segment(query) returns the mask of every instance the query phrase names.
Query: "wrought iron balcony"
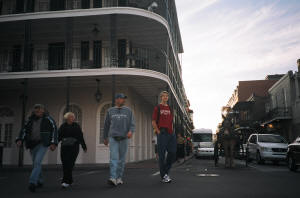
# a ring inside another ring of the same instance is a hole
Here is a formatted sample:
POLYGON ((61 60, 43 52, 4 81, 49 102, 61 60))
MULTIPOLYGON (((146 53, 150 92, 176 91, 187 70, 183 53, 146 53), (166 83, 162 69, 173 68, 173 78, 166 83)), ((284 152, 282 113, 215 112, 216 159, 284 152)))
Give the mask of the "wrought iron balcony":
POLYGON ((36 49, 30 48, 30 52, 28 54, 29 58, 26 65, 21 58, 23 55, 22 50, 20 46, 10 50, 4 50, 0 51, 0 73, 23 72, 54 70, 83 69, 97 69, 114 67, 121 68, 133 68, 150 70, 166 74, 169 78, 182 105, 185 106, 184 96, 185 95, 182 89, 183 85, 177 69, 175 61, 170 58, 172 57, 167 57, 164 52, 158 49, 147 48, 132 46, 124 55, 120 54, 115 57, 111 56, 111 48, 104 48, 98 49, 98 53, 93 53, 93 59, 88 58, 91 56, 84 54, 80 47, 73 47, 70 54, 74 54, 68 58, 66 55, 66 49, 59 42, 49 46, 49 49, 36 49))
POLYGON ((111 49, 109 48, 101 48, 101 52, 98 54, 94 53, 94 58, 91 60, 88 58, 83 59, 81 56, 82 52, 80 48, 72 48, 72 52, 73 56, 71 58, 70 64, 67 64, 66 49, 62 46, 50 46, 49 49, 43 49, 31 50, 29 57, 31 57, 28 65, 26 67, 21 58, 22 54, 20 49, 4 50, 0 51, 0 73, 9 72, 23 72, 28 71, 51 70, 80 69, 89 69, 113 67, 128 68, 135 68, 152 70, 163 73, 166 73, 166 58, 161 51, 153 49, 132 47, 130 52, 123 55, 119 55, 118 57, 114 58, 110 55, 111 49), (114 64, 112 60, 116 60, 114 64))
POLYGON ((20 0, 2 0, 0 3, 0 15, 6 15, 28 13, 36 12, 55 11, 65 10, 84 9, 88 9, 93 8, 98 9, 112 7, 129 7, 141 9, 149 11, 157 14, 163 17, 168 22, 171 32, 174 47, 176 52, 179 53, 181 52, 182 48, 180 35, 175 4, 173 1, 157 0, 142 0, 144 1, 136 0, 26 0, 28 1, 20 0))
POLYGON ((290 107, 286 107, 282 108, 275 108, 271 110, 266 114, 265 121, 277 120, 288 119, 292 119, 292 108, 290 107))

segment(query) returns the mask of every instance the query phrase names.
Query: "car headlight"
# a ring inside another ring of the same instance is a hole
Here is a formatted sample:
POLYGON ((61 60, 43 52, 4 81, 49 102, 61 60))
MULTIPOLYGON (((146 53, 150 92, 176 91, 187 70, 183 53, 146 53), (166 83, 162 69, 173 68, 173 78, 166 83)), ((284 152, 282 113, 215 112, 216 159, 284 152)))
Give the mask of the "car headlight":
POLYGON ((261 147, 261 150, 267 152, 272 152, 272 148, 266 147, 261 147))

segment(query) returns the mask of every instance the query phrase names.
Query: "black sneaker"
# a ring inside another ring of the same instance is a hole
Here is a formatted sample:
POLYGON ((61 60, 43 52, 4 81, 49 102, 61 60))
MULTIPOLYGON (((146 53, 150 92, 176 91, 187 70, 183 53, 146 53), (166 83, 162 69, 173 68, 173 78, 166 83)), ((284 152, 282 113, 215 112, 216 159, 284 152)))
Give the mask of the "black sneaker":
POLYGON ((30 183, 28 188, 30 192, 34 193, 36 188, 36 185, 32 183, 30 183))
POLYGON ((40 182, 39 181, 36 187, 39 188, 43 188, 44 186, 44 184, 40 182))

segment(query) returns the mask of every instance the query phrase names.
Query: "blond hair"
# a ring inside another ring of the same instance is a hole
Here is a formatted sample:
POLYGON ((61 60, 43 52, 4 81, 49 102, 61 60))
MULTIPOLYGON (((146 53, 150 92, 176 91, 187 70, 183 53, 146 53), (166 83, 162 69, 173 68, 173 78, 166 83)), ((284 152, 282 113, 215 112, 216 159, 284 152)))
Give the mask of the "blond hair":
POLYGON ((73 116, 75 119, 75 114, 72 112, 68 112, 64 114, 64 119, 67 120, 69 116, 73 116))
POLYGON ((162 91, 160 94, 160 98, 161 98, 163 94, 167 94, 169 97, 169 93, 166 91, 162 91))

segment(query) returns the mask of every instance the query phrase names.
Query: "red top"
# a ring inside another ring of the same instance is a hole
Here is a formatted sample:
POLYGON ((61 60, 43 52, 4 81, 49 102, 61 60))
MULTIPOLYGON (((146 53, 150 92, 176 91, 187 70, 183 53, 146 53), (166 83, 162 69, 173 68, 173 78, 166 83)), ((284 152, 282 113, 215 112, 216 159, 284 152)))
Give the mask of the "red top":
MULTIPOLYGON (((165 106, 161 104, 159 104, 160 108, 160 114, 158 124, 158 128, 166 128, 168 129, 168 133, 172 134, 173 132, 173 115, 169 107, 170 106, 165 106)), ((152 116, 152 120, 157 121, 158 113, 158 108, 157 105, 154 109, 152 116)))

